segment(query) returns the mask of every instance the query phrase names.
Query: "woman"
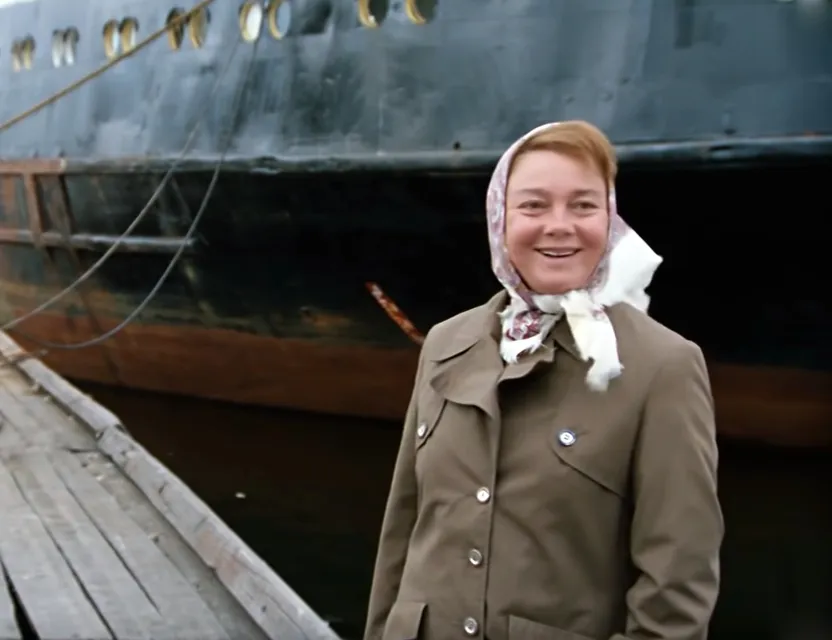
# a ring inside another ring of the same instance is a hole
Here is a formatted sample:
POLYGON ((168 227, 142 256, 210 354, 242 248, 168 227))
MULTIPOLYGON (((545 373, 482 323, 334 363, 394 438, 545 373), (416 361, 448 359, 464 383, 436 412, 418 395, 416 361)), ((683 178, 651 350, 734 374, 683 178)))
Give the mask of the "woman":
POLYGON ((705 363, 700 348, 648 317, 645 290, 661 260, 617 215, 613 188, 617 164, 611 144, 598 129, 582 121, 540 126, 516 142, 499 161, 488 189, 487 212, 493 271, 505 290, 483 305, 434 326, 424 341, 384 519, 368 614, 366 640, 439 640, 474 637, 492 640, 704 640, 718 590, 723 523, 716 490, 717 452, 712 401, 705 363))

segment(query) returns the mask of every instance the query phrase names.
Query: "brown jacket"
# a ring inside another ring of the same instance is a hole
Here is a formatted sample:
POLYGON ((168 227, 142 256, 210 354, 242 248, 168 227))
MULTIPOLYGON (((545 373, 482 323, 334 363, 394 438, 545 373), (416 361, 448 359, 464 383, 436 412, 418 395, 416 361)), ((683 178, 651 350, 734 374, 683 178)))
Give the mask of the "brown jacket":
POLYGON ((604 394, 590 391, 584 380, 588 365, 578 358, 566 321, 558 323, 548 344, 518 364, 504 367, 498 352, 499 324, 495 313, 507 304, 505 292, 483 305, 434 326, 424 342, 382 528, 365 635, 366 640, 449 640, 468 637, 492 640, 704 640, 719 587, 719 551, 724 525, 716 491, 717 455, 712 400, 705 362, 699 348, 637 310, 623 304, 609 309, 625 371, 604 394))

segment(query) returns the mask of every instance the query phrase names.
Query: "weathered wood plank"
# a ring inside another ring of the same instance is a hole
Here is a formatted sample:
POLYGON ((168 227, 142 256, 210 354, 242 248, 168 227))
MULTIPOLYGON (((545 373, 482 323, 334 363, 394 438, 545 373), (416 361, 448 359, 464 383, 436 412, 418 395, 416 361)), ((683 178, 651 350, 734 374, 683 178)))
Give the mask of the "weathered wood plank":
POLYGON ((3 402, 0 398, 0 456, 15 453, 23 449, 26 445, 22 437, 11 422, 2 411, 3 402))
POLYGON ((58 448, 87 449, 95 447, 93 434, 78 424, 74 418, 55 406, 51 397, 39 389, 39 385, 28 385, 25 379, 16 371, 7 367, 0 367, 0 410, 15 426, 30 446, 45 448, 58 448))
POLYGON ((319 640, 334 640, 339 637, 290 587, 271 571, 264 561, 253 553, 226 524, 219 519, 181 480, 172 474, 137 443, 120 431, 108 428, 98 439, 99 449, 107 454, 142 491, 158 510, 168 519, 208 566, 213 568, 222 582, 271 638, 319 640))
POLYGON ((13 585, 40 640, 65 640, 69 638, 83 638, 89 640, 111 640, 111 635, 77 582, 64 558, 38 517, 25 500, 4 463, 0 462, 0 558, 13 585))
POLYGON ((148 501, 134 483, 125 477, 114 463, 100 451, 76 454, 90 473, 114 498, 120 506, 155 543, 158 547, 178 569, 209 606, 231 639, 244 638, 248 640, 268 640, 262 629, 254 622, 240 604, 218 580, 212 570, 205 565, 193 549, 187 544, 173 527, 148 501))
MULTIPOLYGON (((337 634, 284 582, 192 491, 148 452, 125 433, 120 421, 111 413, 80 392, 37 360, 26 359, 19 362, 18 367, 55 398, 58 403, 80 417, 95 431, 99 449, 109 456, 168 520, 208 566, 214 569, 220 580, 269 637, 283 639, 338 640, 337 634)), ((0 332, 0 350, 8 357, 16 357, 21 350, 9 337, 0 332)))
POLYGON ((5 570, 0 559, 0 640, 21 640, 22 635, 17 623, 14 604, 7 582, 5 570))
POLYGON ((0 330, 0 352, 7 358, 17 360, 16 368, 25 373, 28 377, 51 395, 70 413, 76 415, 79 420, 85 423, 97 433, 108 427, 122 428, 121 421, 111 412, 94 401, 53 371, 39 360, 31 358, 19 359, 26 353, 8 335, 0 330))
MULTIPOLYGON (((23 358, 15 366, 54 398, 58 406, 79 418, 92 432, 99 450, 108 456, 214 574, 268 638, 284 640, 339 640, 334 631, 219 518, 180 480, 128 435, 118 418, 36 360, 23 358)), ((17 358, 23 353, 13 340, 0 331, 0 351, 8 357, 17 358)))
POLYGON ((120 640, 145 640, 165 638, 175 640, 175 630, 169 630, 146 594, 96 527, 90 520, 58 477, 45 454, 36 453, 22 456, 6 463, 26 500, 30 504, 53 539, 114 636, 120 640))
POLYGON ((123 512, 115 500, 81 465, 71 453, 59 452, 50 456, 55 469, 67 488, 120 557, 135 578, 143 587, 148 596, 168 624, 177 630, 177 640, 231 640, 215 619, 213 613, 145 532, 123 512))

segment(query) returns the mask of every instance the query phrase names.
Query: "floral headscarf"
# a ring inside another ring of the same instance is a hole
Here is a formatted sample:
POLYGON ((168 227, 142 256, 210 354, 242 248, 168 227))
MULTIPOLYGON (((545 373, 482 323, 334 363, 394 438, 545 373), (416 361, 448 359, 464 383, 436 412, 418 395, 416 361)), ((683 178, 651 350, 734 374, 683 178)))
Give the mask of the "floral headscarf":
POLYGON ((565 315, 581 357, 592 364, 587 375, 587 383, 593 390, 605 390, 611 379, 621 374, 622 367, 618 357, 616 337, 605 308, 625 301, 645 313, 650 300, 645 291, 662 260, 618 215, 614 187, 610 184, 609 207, 609 234, 606 249, 586 288, 561 295, 541 295, 529 290, 509 258, 505 240, 506 192, 509 168, 518 149, 529 139, 548 129, 555 127, 560 123, 548 123, 530 131, 515 142, 501 157, 493 173, 487 192, 486 205, 492 268, 497 278, 510 295, 510 304, 501 312, 502 332, 500 352, 505 362, 516 362, 521 354, 538 349, 558 320, 565 315))

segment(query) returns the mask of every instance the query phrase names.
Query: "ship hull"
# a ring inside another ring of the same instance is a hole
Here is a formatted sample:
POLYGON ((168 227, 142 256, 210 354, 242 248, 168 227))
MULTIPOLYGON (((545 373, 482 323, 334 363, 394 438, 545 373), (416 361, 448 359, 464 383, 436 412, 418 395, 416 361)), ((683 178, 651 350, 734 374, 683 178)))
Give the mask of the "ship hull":
POLYGON ((40 102, 107 62, 101 29, 110 18, 140 25, 140 38, 162 25, 171 8, 164 0, 87 1, 23 0, 0 5, 0 45, 30 43, 17 73, 6 55, 0 64, 0 324, 25 314, 84 273, 136 218, 169 170, 173 176, 147 216, 95 274, 65 298, 13 329, 14 336, 33 349, 40 343, 79 344, 117 326, 144 302, 175 253, 183 250, 169 277, 138 316, 100 346, 51 348, 45 359, 60 372, 79 379, 239 402, 400 419, 408 400, 418 348, 367 291, 367 282, 376 283, 424 334, 435 323, 486 300, 497 288, 489 267, 483 207, 488 176, 498 156, 518 135, 546 121, 581 118, 601 126, 616 144, 623 167, 617 189, 622 215, 665 259, 650 292, 654 317, 701 345, 710 363, 722 432, 809 446, 832 441, 828 323, 832 311, 825 284, 827 178, 832 152, 832 5, 814 2, 658 0, 469 0, 443 1, 426 25, 412 19, 417 0, 391 3, 379 28, 367 28, 352 0, 296 0, 268 5, 291 9, 291 27, 280 39, 265 22, 257 44, 241 40, 238 3, 213 2, 205 38, 185 39, 175 52, 164 37, 51 103, 40 102), (51 67, 50 42, 55 32, 78 34, 72 63, 51 67), (207 193, 205 213, 192 237, 187 234, 207 193), (7 128, 3 124, 38 103, 45 104, 7 128), (213 170, 220 170, 216 190, 210 187, 213 170))
MULTIPOLYGON (((52 351, 45 359, 65 375, 89 382, 247 404, 362 417, 402 420, 410 394, 419 349, 412 347, 384 348, 369 346, 334 344, 319 340, 266 337, 235 330, 141 324, 129 328, 105 347, 73 352, 52 351)), ((832 448, 830 393, 832 373, 793 368, 731 364, 712 360, 708 362, 720 436, 788 447, 832 448)), ((29 335, 76 340, 97 336, 88 323, 78 323, 68 331, 66 317, 45 315, 30 323, 29 335)), ((36 352, 36 343, 28 342, 36 352)))
MULTIPOLYGON (((423 334, 435 323, 487 299, 497 286, 489 267, 482 203, 488 173, 371 173, 264 176, 226 173, 219 183, 193 243, 185 243, 186 230, 211 178, 206 172, 178 173, 151 221, 87 281, 48 310, 12 329, 17 340, 36 351, 42 341, 72 345, 92 339, 120 324, 144 300, 182 242, 188 246, 167 281, 140 316, 103 344, 77 349, 50 349, 44 358, 62 374, 82 380, 236 402, 359 416, 401 419, 408 401, 419 348, 367 291, 367 282, 377 283, 423 334)), ((816 228, 827 163, 802 161, 761 166, 679 170, 624 167, 618 184, 622 213, 665 259, 651 289, 651 315, 701 345, 709 361, 721 433, 786 445, 832 446, 831 347, 824 337, 832 309, 820 286, 825 238, 816 228), (799 218, 801 231, 786 232, 799 218)), ((158 182, 125 173, 34 172, 29 177, 0 179, 1 240, 2 322, 21 316, 76 279, 132 220, 158 182), (49 240, 30 243, 12 231, 49 240), (72 233, 61 231, 71 216, 72 233)))

